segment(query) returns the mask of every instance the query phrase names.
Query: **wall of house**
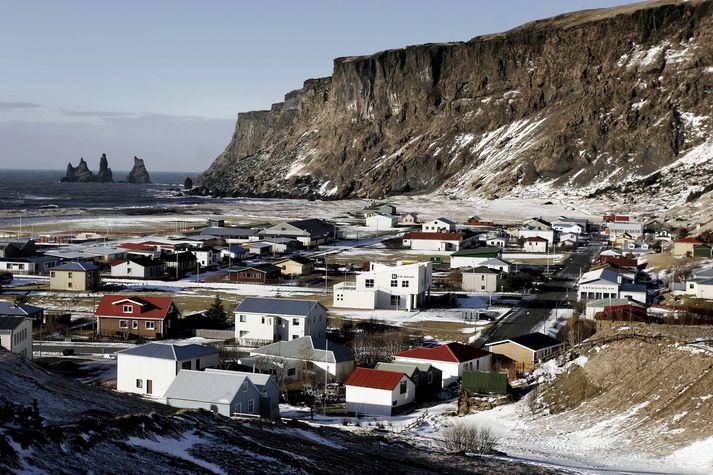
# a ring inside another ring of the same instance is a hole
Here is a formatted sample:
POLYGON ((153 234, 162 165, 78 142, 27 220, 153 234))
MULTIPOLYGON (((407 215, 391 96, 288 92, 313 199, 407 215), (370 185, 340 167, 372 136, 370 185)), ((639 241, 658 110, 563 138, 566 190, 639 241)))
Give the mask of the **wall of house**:
POLYGON ((407 381, 407 390, 405 394, 400 394, 400 383, 396 385, 393 391, 353 386, 346 386, 346 411, 349 413, 379 416, 391 416, 393 409, 415 401, 415 384, 405 375, 402 379, 407 381), (398 402, 393 406, 393 401, 398 402))
POLYGON ((403 245, 413 250, 440 251, 457 251, 461 249, 461 241, 457 240, 453 241, 446 240, 424 239, 403 239, 403 245))
POLYGON ((280 317, 274 315, 270 315, 253 313, 240 313, 236 312, 234 320, 235 322, 235 337, 239 338, 263 340, 271 342, 275 341, 276 328, 280 317))
POLYGON ((518 362, 533 363, 535 360, 534 352, 517 344, 510 342, 506 342, 492 346, 487 346, 487 350, 495 354, 500 354, 506 356, 512 360, 518 362))
POLYGON ((472 292, 496 292, 500 284, 500 280, 498 274, 492 274, 472 273, 465 271, 462 274, 462 290, 472 292))
POLYGON ((171 359, 150 358, 136 355, 130 355, 117 353, 117 391, 145 395, 147 392, 147 380, 152 380, 152 395, 159 397, 163 397, 168 388, 175 378, 177 373, 176 361, 171 359), (137 379, 141 380, 141 387, 137 387, 136 383, 137 379))
POLYGON ((0 347, 5 348, 5 349, 28 359, 33 359, 33 347, 32 324, 32 319, 26 318, 14 331, 0 335, 0 347))
POLYGON ((333 296, 333 306, 336 307, 362 309, 375 309, 377 300, 376 289, 362 289, 338 287, 335 286, 333 296))
POLYGON ((33 275, 38 273, 37 267, 35 263, 29 262, 16 262, 0 261, 0 270, 7 271, 11 272, 14 275, 33 275))
POLYGON ((133 318, 128 316, 126 317, 98 317, 97 331, 98 335, 113 336, 119 333, 129 335, 133 335, 140 338, 153 339, 164 338, 170 336, 175 332, 176 322, 176 318, 169 318, 165 321, 160 319, 133 318), (146 322, 153 322, 155 329, 146 329, 146 322), (121 327, 121 321, 126 321, 127 328, 121 327), (134 328, 134 322, 136 322, 137 328, 134 328))
POLYGON ((55 290, 85 291, 95 289, 98 287, 99 279, 98 271, 91 271, 87 272, 79 271, 70 271, 52 270, 50 274, 50 289, 55 290))
POLYGON ((522 238, 526 239, 530 237, 540 237, 547 240, 550 244, 554 242, 554 230, 526 229, 519 229, 518 232, 518 236, 522 238))
POLYGON ((599 282, 601 283, 585 284, 580 284, 578 291, 578 300, 587 300, 607 298, 618 298, 619 292, 619 286, 616 284, 606 284, 599 282))
POLYGON ((456 256, 451 256, 450 265, 450 269, 465 267, 475 267, 479 266, 483 262, 493 258, 489 256, 487 257, 478 257, 456 256))

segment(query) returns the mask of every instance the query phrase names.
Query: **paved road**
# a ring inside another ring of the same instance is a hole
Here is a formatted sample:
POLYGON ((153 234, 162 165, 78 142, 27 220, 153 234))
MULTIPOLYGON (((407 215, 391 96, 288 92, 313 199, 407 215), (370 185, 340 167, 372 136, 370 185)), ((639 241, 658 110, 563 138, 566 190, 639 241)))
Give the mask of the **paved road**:
POLYGON ((556 305, 560 308, 571 307, 572 302, 576 301, 576 291, 573 287, 582 272, 586 272, 592 264, 592 260, 601 250, 601 244, 594 241, 578 253, 573 253, 562 269, 558 270, 547 283, 539 286, 539 293, 535 294, 535 298, 523 301, 519 307, 497 323, 476 342, 476 346, 482 346, 486 343, 515 337, 535 331, 540 331, 547 318, 556 305))

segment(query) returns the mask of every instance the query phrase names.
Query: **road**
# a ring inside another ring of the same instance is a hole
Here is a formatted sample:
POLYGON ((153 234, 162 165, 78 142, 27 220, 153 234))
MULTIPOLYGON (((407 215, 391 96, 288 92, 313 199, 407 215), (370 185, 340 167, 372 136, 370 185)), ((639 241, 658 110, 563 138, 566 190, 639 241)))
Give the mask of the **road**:
POLYGON ((74 356, 91 356, 112 354, 123 349, 129 348, 135 345, 129 343, 125 344, 109 343, 74 342, 52 341, 33 341, 33 353, 42 354, 59 354, 66 349, 74 349, 74 356))
POLYGON ((523 300, 521 305, 494 325, 478 339, 475 346, 482 346, 488 343, 515 337, 535 331, 541 331, 544 323, 551 312, 556 306, 569 308, 576 299, 576 292, 573 288, 582 272, 586 272, 590 267, 593 259, 601 250, 601 243, 594 241, 580 251, 572 254, 562 269, 554 273, 550 281, 539 286, 539 291, 533 299, 523 300))

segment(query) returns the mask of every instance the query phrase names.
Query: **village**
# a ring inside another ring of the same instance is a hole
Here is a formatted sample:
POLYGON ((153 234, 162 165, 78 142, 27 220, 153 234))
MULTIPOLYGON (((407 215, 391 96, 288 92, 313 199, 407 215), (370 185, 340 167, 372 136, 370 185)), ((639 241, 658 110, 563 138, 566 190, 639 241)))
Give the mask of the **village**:
POLYGON ((648 324, 710 325, 713 273, 710 245, 661 226, 618 215, 605 215, 598 219, 560 216, 552 220, 536 217, 515 224, 484 221, 476 216, 459 223, 445 217, 422 221, 415 212, 398 213, 394 204, 375 203, 353 213, 353 221, 342 228, 326 220, 314 218, 268 224, 263 227, 235 227, 216 217, 167 235, 116 237, 96 233, 17 235, 8 230, 0 245, 2 347, 54 370, 106 388, 184 408, 201 408, 234 418, 256 417, 313 419, 316 413, 333 421, 385 420, 464 395, 517 400, 529 392, 533 370, 596 333, 598 323, 620 321, 648 324))

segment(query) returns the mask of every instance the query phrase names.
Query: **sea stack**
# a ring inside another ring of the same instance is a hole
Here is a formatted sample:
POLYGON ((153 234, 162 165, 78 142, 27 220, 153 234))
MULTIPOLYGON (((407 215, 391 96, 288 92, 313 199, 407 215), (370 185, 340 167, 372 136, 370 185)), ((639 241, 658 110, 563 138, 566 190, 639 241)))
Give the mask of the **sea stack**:
POLYGON ((90 182, 95 181, 96 177, 88 168, 87 164, 82 156, 77 167, 73 167, 71 163, 72 162, 68 163, 65 176, 59 180, 62 182, 90 182))
POLYGON ((188 177, 186 177, 186 179, 184 181, 184 189, 189 190, 193 188, 193 182, 192 178, 188 177))
POLYGON ((112 170, 108 166, 108 161, 106 156, 107 155, 103 153, 100 158, 100 165, 98 173, 96 177, 96 181, 101 182, 113 182, 112 170))
POLYGON ((134 164, 132 169, 127 177, 127 182, 137 184, 147 184, 151 183, 150 177, 145 167, 143 159, 139 159, 136 155, 134 158, 134 164))

